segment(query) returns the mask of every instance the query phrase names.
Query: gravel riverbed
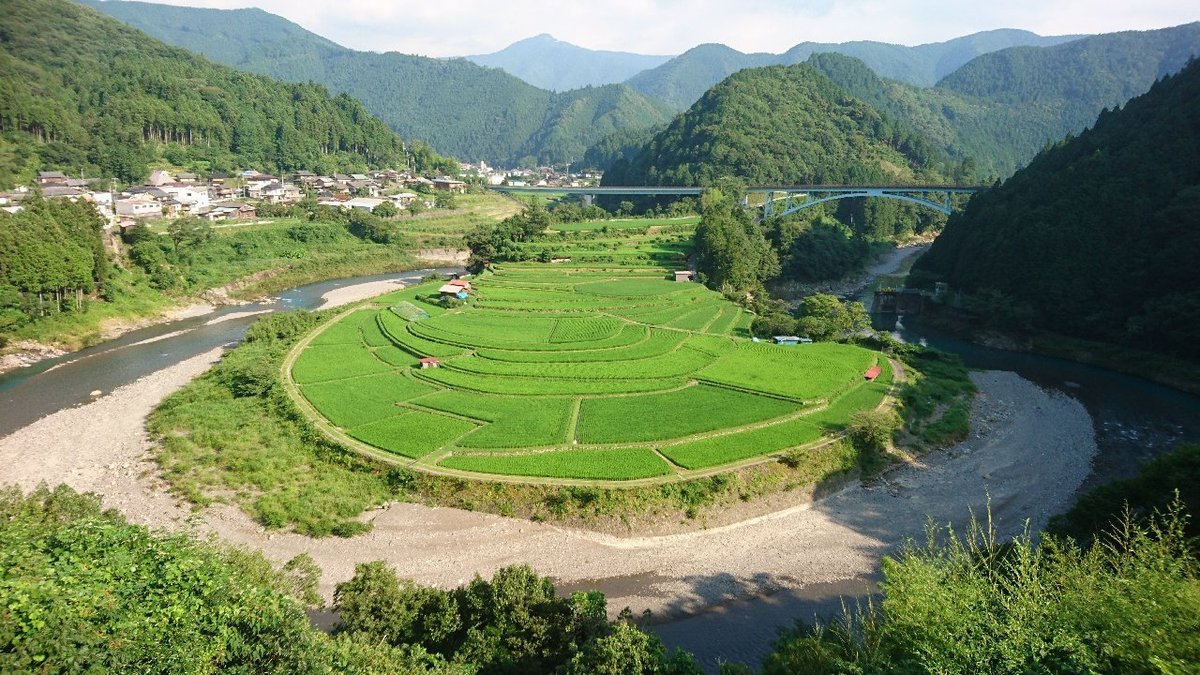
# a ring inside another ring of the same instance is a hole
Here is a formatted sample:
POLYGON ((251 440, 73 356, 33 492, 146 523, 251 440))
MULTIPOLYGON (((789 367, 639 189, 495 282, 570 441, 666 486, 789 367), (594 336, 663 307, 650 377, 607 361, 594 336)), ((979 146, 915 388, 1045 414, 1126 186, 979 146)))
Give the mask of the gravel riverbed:
POLYGON ((308 551, 323 568, 322 591, 329 597, 334 584, 350 577, 357 562, 382 559, 421 583, 449 587, 466 582, 477 572, 486 576, 505 564, 527 563, 568 585, 581 583, 613 588, 612 608, 650 609, 662 618, 688 614, 731 599, 874 575, 881 559, 905 539, 919 536, 928 516, 936 522, 963 522, 971 509, 982 515, 989 506, 999 535, 1007 536, 1042 527, 1049 516, 1067 507, 1096 450, 1091 421, 1082 404, 1066 396, 1048 392, 1009 372, 990 371, 973 375, 982 392, 973 405, 973 437, 952 448, 927 454, 914 464, 898 468, 869 485, 854 485, 822 500, 718 528, 656 537, 619 537, 479 513, 399 503, 371 512, 374 531, 353 539, 314 539, 289 533, 267 531, 232 506, 215 506, 196 513, 170 496, 156 475, 143 420, 156 403, 209 367, 221 354, 216 349, 152 374, 83 406, 59 411, 0 440, 0 481, 30 488, 43 481, 95 492, 135 522, 159 528, 214 534, 235 545, 256 549, 278 562, 308 551))

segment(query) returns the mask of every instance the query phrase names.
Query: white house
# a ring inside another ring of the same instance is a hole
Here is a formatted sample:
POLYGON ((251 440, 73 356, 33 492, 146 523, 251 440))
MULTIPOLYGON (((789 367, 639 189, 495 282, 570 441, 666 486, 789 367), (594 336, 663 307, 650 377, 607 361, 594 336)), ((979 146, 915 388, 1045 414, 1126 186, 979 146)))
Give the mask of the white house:
POLYGON ((378 206, 388 200, 379 198, 357 197, 341 203, 342 207, 369 211, 373 211, 378 206))
POLYGON ((150 195, 142 193, 116 201, 116 215, 137 218, 162 216, 162 205, 150 195))
POLYGON ((206 186, 177 183, 161 186, 160 189, 169 194, 173 199, 181 204, 189 213, 195 213, 210 205, 210 196, 206 186))

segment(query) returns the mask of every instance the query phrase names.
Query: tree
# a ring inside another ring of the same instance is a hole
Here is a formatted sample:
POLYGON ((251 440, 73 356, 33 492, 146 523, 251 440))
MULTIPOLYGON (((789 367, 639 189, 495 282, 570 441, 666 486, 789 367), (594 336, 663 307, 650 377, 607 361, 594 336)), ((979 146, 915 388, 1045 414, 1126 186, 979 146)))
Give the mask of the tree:
POLYGON ((798 330, 814 340, 842 340, 850 338, 870 329, 870 317, 863 303, 859 302, 842 303, 836 296, 820 293, 806 296, 801 302, 799 319, 797 323, 798 330))
POLYGON ((372 213, 380 218, 389 219, 393 218, 398 214, 398 210, 392 202, 388 201, 384 201, 373 209, 372 213))
POLYGON ((724 182, 720 186, 706 189, 701 197, 701 220, 695 233, 697 268, 709 286, 732 295, 743 296, 748 292, 760 296, 763 282, 779 273, 778 259, 760 229, 741 206, 741 187, 733 182, 724 182))
POLYGON ((193 216, 187 216, 176 219, 169 224, 167 229, 176 253, 184 246, 191 247, 201 244, 209 240, 212 235, 211 227, 208 222, 193 216))

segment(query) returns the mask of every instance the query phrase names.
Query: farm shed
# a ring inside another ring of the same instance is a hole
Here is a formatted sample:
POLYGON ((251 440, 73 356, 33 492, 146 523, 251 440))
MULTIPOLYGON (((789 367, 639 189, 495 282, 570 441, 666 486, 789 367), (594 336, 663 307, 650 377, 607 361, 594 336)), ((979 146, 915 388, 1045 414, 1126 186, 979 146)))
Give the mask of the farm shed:
POLYGON ((467 289, 461 286, 455 285, 449 283, 439 288, 439 293, 443 296, 455 297, 461 299, 466 299, 468 295, 467 289))
POLYGON ((864 378, 869 381, 874 381, 882 372, 882 368, 877 365, 868 369, 864 374, 864 378))
POLYGON ((421 369, 438 368, 440 364, 440 360, 436 357, 425 357, 420 359, 419 360, 421 369))

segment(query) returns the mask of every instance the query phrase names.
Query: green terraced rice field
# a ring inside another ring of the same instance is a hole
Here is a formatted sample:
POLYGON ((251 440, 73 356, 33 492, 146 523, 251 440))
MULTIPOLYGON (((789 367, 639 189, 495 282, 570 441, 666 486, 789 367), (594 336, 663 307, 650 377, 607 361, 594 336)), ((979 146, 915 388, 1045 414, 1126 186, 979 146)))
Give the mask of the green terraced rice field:
POLYGON ((862 382, 862 373, 875 362, 875 354, 866 349, 830 343, 784 346, 762 343, 743 343, 697 375, 702 379, 740 388, 803 400, 812 400, 825 398, 862 382))
POLYGON ((353 438, 389 452, 411 458, 417 458, 433 451, 473 429, 475 425, 470 422, 437 414, 415 411, 406 411, 396 416, 352 428, 348 432, 353 438))
POLYGON ((690 469, 697 469, 729 463, 802 445, 816 440, 822 436, 822 431, 809 420, 802 417, 795 420, 735 433, 711 437, 688 443, 662 447, 659 451, 677 465, 690 469))
POLYGON ((744 337, 752 315, 698 284, 676 283, 645 269, 594 271, 546 266, 506 265, 496 273, 473 279, 474 293, 466 306, 449 310, 423 301, 437 283, 392 292, 348 313, 313 337, 293 360, 290 374, 300 393, 327 420, 361 442, 431 468, 436 460, 442 467, 485 474, 607 481, 651 478, 722 466, 808 444, 846 425, 855 410, 877 406, 890 386, 890 368, 876 383, 864 383, 862 372, 882 357, 859 347, 825 344, 784 347, 750 341, 744 337), (438 367, 420 368, 419 357, 439 357, 438 367))
POLYGON ((673 392, 635 396, 587 399, 581 407, 578 434, 581 443, 619 443, 669 439, 753 423, 794 412, 798 406, 784 401, 705 385, 700 385, 673 392))
POLYGON ((491 396, 452 390, 445 390, 421 398, 416 404, 424 407, 473 418, 488 423, 459 442, 462 447, 475 448, 513 448, 547 446, 565 443, 574 401, 570 398, 540 398, 532 403, 527 399, 505 396, 491 396))
POLYGON ((433 388, 402 374, 387 373, 356 379, 352 386, 343 381, 324 382, 300 387, 305 398, 331 422, 339 427, 350 428, 399 414, 404 411, 396 405, 400 402, 432 392, 433 388))
POLYGON ((440 465, 445 467, 483 473, 523 476, 602 480, 630 480, 667 475, 671 468, 648 448, 632 449, 600 450, 569 450, 522 455, 472 456, 453 456, 442 461, 440 465))

